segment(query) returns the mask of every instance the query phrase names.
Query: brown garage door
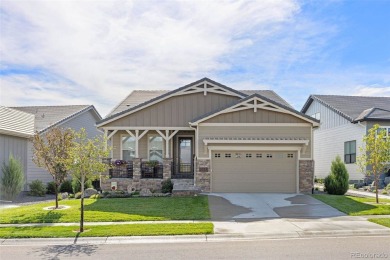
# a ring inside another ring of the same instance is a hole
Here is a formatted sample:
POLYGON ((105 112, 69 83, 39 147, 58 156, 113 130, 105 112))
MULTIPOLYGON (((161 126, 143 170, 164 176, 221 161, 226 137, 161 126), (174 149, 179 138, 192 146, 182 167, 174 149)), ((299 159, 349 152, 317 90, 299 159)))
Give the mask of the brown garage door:
POLYGON ((289 151, 284 152, 264 151, 218 151, 212 153, 212 192, 275 192, 296 193, 296 181, 297 153, 289 151))

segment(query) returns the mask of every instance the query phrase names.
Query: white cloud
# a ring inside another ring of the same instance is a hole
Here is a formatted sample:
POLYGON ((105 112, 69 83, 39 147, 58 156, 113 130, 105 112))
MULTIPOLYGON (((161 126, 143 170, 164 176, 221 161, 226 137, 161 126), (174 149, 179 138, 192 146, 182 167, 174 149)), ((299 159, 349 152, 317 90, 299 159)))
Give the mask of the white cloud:
POLYGON ((381 86, 375 85, 371 85, 373 86, 360 86, 356 87, 355 91, 355 95, 362 96, 386 96, 390 97, 390 87, 381 86))
MULTIPOLYGON (((174 88, 205 76, 212 76, 221 71, 228 69, 231 65, 226 57, 249 47, 258 39, 273 33, 279 25, 289 21, 299 10, 299 5, 294 1, 271 1, 88 1, 5 1, 1 2, 1 32, 2 38, 0 48, 2 68, 24 67, 31 71, 23 77, 14 77, 2 76, 1 82, 3 100, 21 103, 24 98, 19 95, 10 94, 9 88, 15 88, 16 84, 20 93, 29 93, 34 86, 42 84, 51 86, 49 92, 40 94, 39 100, 45 97, 57 98, 62 95, 64 100, 70 102, 71 91, 63 92, 63 88, 74 87, 80 98, 93 91, 97 97, 110 99, 111 107, 133 88, 174 88), (35 72, 42 71, 59 77, 65 81, 57 85, 48 80, 37 79, 35 72)), ((99 100, 84 98, 91 103, 99 100)), ((46 101, 56 103, 58 100, 46 101)), ((39 99, 33 98, 30 103, 39 99)), ((34 94, 41 93, 39 89, 34 94)))

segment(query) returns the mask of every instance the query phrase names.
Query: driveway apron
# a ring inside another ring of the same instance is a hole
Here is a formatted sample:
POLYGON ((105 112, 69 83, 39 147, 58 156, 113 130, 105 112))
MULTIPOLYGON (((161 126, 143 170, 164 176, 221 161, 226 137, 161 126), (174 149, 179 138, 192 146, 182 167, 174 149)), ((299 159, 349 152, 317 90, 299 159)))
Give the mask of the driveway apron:
POLYGON ((307 195, 297 194, 284 194, 262 193, 213 193, 209 195, 209 202, 212 220, 233 220, 237 221, 241 220, 250 219, 279 218, 315 218, 334 217, 345 216, 345 214, 307 195))

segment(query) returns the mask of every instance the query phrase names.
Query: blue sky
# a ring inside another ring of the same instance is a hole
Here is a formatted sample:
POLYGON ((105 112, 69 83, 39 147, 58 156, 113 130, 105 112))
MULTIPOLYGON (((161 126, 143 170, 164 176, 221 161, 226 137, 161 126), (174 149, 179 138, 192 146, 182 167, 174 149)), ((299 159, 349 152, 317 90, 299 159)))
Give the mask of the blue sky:
POLYGON ((0 8, 0 104, 8 106, 84 104, 94 104, 103 116, 134 89, 174 89, 204 77, 208 77, 228 86, 238 89, 271 89, 275 91, 299 110, 310 94, 359 95, 390 96, 390 1, 384 0, 324 1, 298 1, 288 0, 258 1, 44 1, 15 1, 1 0, 0 8))

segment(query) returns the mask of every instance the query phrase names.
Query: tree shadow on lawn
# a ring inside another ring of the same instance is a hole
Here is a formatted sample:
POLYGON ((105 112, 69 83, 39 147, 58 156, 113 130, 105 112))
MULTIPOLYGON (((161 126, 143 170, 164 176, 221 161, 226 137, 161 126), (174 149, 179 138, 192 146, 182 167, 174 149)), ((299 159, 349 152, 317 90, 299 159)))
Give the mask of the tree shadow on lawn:
MULTIPOLYGON (((86 215, 94 211, 107 213, 115 213, 130 215, 128 221, 135 220, 183 220, 206 219, 210 218, 209 213, 207 197, 203 198, 199 197, 158 197, 136 198, 114 198, 98 199, 92 203, 84 206, 86 215)), ((121 216, 115 217, 115 214, 112 214, 110 221, 123 221, 121 216)), ((94 217, 98 218, 96 213, 94 217)))
POLYGON ((32 256, 38 256, 42 259, 61 259, 70 257, 73 258, 89 256, 91 256, 97 252, 98 246, 96 245, 87 244, 83 245, 71 244, 73 245, 56 245, 46 246, 42 248, 39 248, 35 250, 30 253, 32 256))
POLYGON ((41 213, 37 213, 26 216, 24 214, 23 219, 23 221, 17 218, 11 220, 10 222, 11 224, 28 223, 56 223, 60 222, 59 220, 63 217, 64 213, 56 210, 50 210, 46 211, 45 209, 45 211, 41 213))

